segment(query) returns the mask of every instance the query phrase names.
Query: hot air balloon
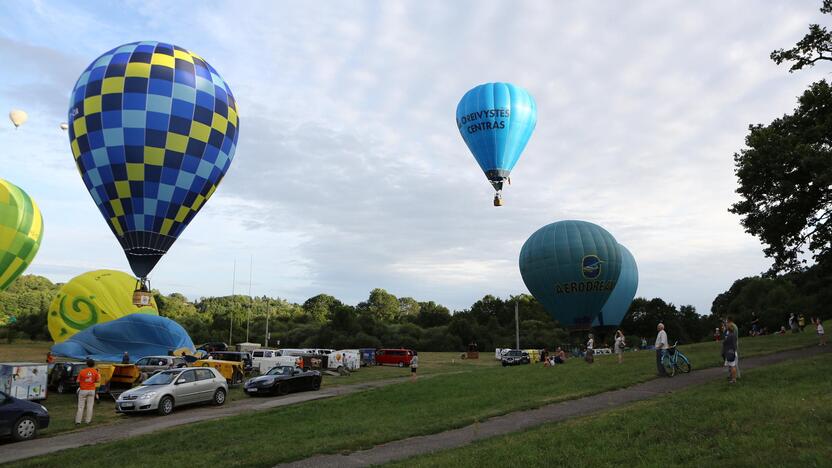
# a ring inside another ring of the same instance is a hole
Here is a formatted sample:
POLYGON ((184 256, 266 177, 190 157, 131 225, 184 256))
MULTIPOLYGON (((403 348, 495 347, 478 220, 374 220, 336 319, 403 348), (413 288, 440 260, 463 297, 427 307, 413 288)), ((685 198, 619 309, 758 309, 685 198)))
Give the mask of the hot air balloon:
POLYGON ((198 55, 175 45, 149 41, 127 44, 110 50, 92 62, 81 75, 72 91, 68 116, 70 144, 79 172, 94 201, 124 250, 132 270, 139 280, 135 301, 144 305, 149 298, 147 276, 214 192, 226 173, 235 153, 239 124, 236 102, 229 87, 216 70, 198 55))
POLYGON ((461 136, 495 190, 494 206, 502 206, 501 192, 506 181, 510 182, 509 176, 526 145, 535 127, 537 118, 535 101, 527 91, 510 83, 487 83, 476 87, 468 91, 459 102, 456 112, 456 120, 461 136))
POLYGON ((40 210, 34 200, 27 195, 22 189, 5 180, 0 179, 0 291, 5 290, 30 264, 38 251, 43 234, 43 222, 40 210))
POLYGON ((58 293, 49 306, 48 317, 48 328, 51 336, 56 343, 62 342, 76 333, 99 323, 108 322, 133 313, 158 315, 155 301, 151 300, 149 306, 137 307, 131 302, 131 296, 135 288, 135 279, 125 273, 114 270, 95 270, 75 277, 61 287, 58 293))
POLYGON ((59 124, 59 128, 62 130, 66 131, 68 128, 68 124, 65 122, 63 122, 59 124))
POLYGON ((638 269, 634 258, 630 251, 622 245, 618 244, 622 257, 621 270, 615 287, 593 323, 593 327, 619 327, 627 313, 632 302, 636 294, 638 285, 638 269))
POLYGON ((10 121, 12 122, 16 129, 25 123, 28 119, 28 115, 25 111, 17 109, 13 109, 15 110, 10 111, 9 116, 10 121))
POLYGON ((519 267, 524 282, 530 292, 561 325, 573 330, 588 329, 614 289, 621 270, 621 250, 614 237, 600 226, 584 221, 569 220, 556 222, 540 228, 527 239, 520 252, 519 267))

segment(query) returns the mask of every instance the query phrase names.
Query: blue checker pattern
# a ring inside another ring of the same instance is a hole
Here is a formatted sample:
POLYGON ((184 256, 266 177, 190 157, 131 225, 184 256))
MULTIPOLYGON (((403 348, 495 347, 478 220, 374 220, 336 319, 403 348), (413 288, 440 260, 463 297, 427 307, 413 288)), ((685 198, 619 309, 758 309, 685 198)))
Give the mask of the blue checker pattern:
POLYGON ((70 146, 82 179, 103 216, 121 244, 136 275, 144 278, 215 191, 233 160, 239 133, 239 119, 236 102, 228 85, 214 68, 198 55, 175 45, 151 41, 126 44, 108 51, 92 62, 80 76, 71 94, 68 117, 70 146))

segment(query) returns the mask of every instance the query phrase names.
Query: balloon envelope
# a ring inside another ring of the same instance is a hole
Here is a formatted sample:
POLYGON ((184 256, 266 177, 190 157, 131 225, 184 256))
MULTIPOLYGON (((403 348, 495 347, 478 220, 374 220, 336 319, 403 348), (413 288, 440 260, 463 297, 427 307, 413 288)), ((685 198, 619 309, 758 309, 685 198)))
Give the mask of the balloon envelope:
POLYGON ((28 114, 24 111, 16 109, 9 112, 9 118, 15 127, 16 128, 24 124, 28 119, 28 114))
POLYGON ((598 315, 593 322, 593 327, 603 326, 614 327, 619 327, 625 317, 636 294, 638 285, 638 269, 634 258, 631 252, 621 244, 618 245, 622 256, 622 261, 621 270, 615 287, 598 315))
POLYGON ((543 227, 531 235, 524 244, 520 252, 519 265, 523 280, 530 292, 560 324, 572 329, 588 329, 613 291, 621 270, 621 254, 619 246, 614 237, 602 227, 589 222, 569 220, 556 222, 543 227))
POLYGON ((126 350, 133 361, 146 356, 159 355, 167 355, 169 351, 180 352, 184 351, 191 354, 195 351, 193 343, 184 328, 174 321, 164 317, 141 314, 132 314, 109 322, 97 324, 77 333, 65 341, 51 346, 52 354, 77 359, 93 358, 97 361, 120 362, 123 354, 126 350))
POLYGON ((228 86, 213 67, 197 55, 180 47, 158 42, 147 41, 127 44, 111 50, 93 61, 81 75, 72 91, 68 119, 70 144, 79 172, 94 201, 123 248, 134 273, 144 279, 214 192, 227 171, 235 153, 239 123, 236 102, 228 86))
POLYGON ((536 125, 537 118, 535 101, 526 90, 510 83, 487 83, 476 87, 468 91, 459 102, 456 113, 457 126, 463 139, 492 185, 499 191, 520 157, 536 125))
POLYGON ((140 313, 158 315, 156 304, 152 297, 150 306, 138 307, 132 304, 132 294, 136 285, 136 280, 128 274, 114 270, 95 270, 75 277, 62 286, 50 305, 48 315, 48 328, 51 336, 56 343, 62 342, 76 333, 97 324, 114 320, 133 313, 140 313))
POLYGON ((5 290, 30 264, 38 251, 43 235, 43 222, 41 213, 35 201, 31 198, 22 189, 7 181, 0 178, 0 291, 5 290))

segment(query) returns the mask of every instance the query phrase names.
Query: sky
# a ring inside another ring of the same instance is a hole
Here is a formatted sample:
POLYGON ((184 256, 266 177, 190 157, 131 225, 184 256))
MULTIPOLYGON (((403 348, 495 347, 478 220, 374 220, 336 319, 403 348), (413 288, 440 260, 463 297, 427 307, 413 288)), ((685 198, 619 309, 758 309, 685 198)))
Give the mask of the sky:
POLYGON ((732 155, 742 148, 749 123, 765 123, 792 110, 807 84, 826 76, 821 68, 792 74, 769 59, 770 51, 795 44, 813 22, 824 22, 818 2, 758 1, 509 2, 505 1, 217 2, 142 1, 116 2, 0 2, 0 110, 25 109, 30 120, 17 131, 9 123, 0 125, 0 175, 25 189, 40 205, 46 226, 41 248, 28 272, 62 282, 91 269, 108 268, 130 271, 125 257, 82 182, 60 123, 66 120, 69 95, 79 74, 100 54, 129 41, 154 40, 176 44, 203 56, 229 84, 239 105, 240 133, 235 159, 218 190, 151 274, 151 285, 165 293, 180 292, 193 299, 239 293, 281 297, 297 303, 322 292, 356 305, 374 288, 463 310, 488 293, 502 297, 527 292, 518 269, 518 255, 524 240, 541 226, 560 220, 579 219, 602 225, 633 253, 640 271, 639 296, 692 305, 708 314, 713 298, 741 277, 758 274, 770 267, 758 240, 743 231, 738 217, 726 211, 737 198, 732 155), (537 102, 538 125, 514 171, 501 208, 492 207, 493 191, 459 135, 454 119, 457 102, 469 88, 489 81, 509 81, 527 89, 537 102))

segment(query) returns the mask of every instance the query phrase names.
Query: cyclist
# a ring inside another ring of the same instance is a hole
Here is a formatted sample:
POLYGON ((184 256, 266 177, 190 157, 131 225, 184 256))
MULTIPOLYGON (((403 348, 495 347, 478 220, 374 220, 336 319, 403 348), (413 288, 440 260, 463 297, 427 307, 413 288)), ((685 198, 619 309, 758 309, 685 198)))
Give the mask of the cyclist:
POLYGON ((659 323, 657 327, 658 332, 655 344, 656 354, 656 359, 658 376, 665 377, 668 375, 662 363, 662 360, 668 347, 668 340, 663 323, 659 323))

